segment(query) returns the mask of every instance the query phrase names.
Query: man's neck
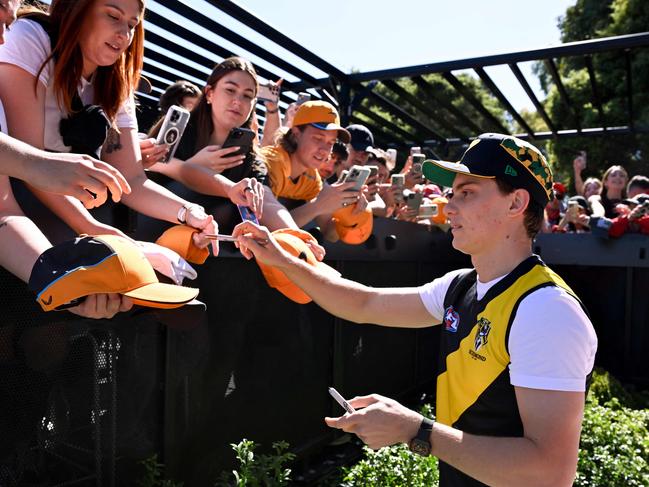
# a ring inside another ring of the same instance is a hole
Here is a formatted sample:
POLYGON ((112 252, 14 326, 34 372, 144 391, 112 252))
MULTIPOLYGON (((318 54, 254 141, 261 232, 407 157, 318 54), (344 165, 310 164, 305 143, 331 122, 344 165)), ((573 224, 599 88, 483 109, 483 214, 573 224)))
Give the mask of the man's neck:
POLYGON ((289 155, 290 161, 290 165, 291 169, 290 176, 291 179, 295 180, 305 173, 307 169, 307 165, 303 164, 297 153, 294 153, 289 155))
POLYGON ((488 250, 482 253, 471 256, 472 263, 479 277, 479 282, 488 282, 499 277, 506 275, 516 268, 519 264, 532 255, 531 244, 529 238, 520 238, 515 240, 508 239, 505 244, 497 246, 493 249, 488 250))

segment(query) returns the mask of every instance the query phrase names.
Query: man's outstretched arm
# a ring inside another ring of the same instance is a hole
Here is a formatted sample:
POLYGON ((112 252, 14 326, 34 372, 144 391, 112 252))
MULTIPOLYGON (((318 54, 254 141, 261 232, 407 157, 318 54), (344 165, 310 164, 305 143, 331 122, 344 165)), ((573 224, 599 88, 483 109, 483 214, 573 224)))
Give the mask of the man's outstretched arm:
POLYGON ((258 226, 250 222, 243 222, 235 228, 233 235, 238 236, 238 244, 244 256, 249 259, 253 257, 265 263, 279 268, 320 306, 335 316, 358 323, 372 323, 386 326, 401 327, 423 327, 435 324, 435 320, 427 311, 420 298, 417 288, 373 288, 344 278, 323 275, 314 267, 297 258, 291 256, 279 247, 266 228, 258 226), (260 245, 258 241, 268 241, 266 245, 260 245))

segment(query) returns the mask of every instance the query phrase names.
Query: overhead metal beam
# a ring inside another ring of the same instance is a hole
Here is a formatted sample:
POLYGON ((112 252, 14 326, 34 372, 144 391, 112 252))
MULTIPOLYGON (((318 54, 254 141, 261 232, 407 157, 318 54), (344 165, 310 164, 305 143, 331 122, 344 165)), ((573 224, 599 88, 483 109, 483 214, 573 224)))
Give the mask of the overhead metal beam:
POLYGON ((465 137, 458 128, 452 125, 443 118, 436 115, 418 98, 412 94, 408 92, 394 80, 383 80, 382 84, 400 98, 407 102, 420 111, 429 118, 433 119, 447 130, 454 136, 465 137))
POLYGON ((539 101, 516 63, 510 63, 509 65, 510 69, 513 73, 524 90, 534 105, 537 111, 543 119, 546 125, 551 132, 555 132, 556 128, 550 119, 543 106, 539 101))
POLYGON ((550 58, 545 60, 545 63, 550 73, 562 99, 562 100, 568 108, 573 117, 578 130, 582 129, 580 119, 575 108, 572 103, 559 74, 555 63, 553 59, 550 58))
MULTIPOLYGON (((599 137, 603 135, 610 136, 617 135, 640 134, 645 134, 649 133, 649 127, 642 127, 617 126, 613 127, 585 128, 581 130, 572 129, 564 130, 559 130, 555 133, 551 132, 535 132, 532 139, 539 140, 546 140, 554 138, 557 136, 563 138, 572 138, 599 137)), ((449 139, 449 145, 461 145, 465 143, 458 139, 449 139)), ((512 134, 520 139, 528 140, 532 138, 527 134, 512 134)))
POLYGON ((475 96, 469 89, 462 84, 460 80, 455 77, 451 72, 441 73, 445 80, 455 88, 457 92, 461 95, 480 113, 490 122, 497 128, 500 133, 509 134, 509 132, 504 126, 475 96))
POLYGON ((474 69, 483 82, 511 115, 528 134, 532 135, 534 132, 527 123, 507 99, 483 68, 479 67, 474 69))
POLYGON ((376 80, 391 79, 475 68, 489 66, 523 62, 549 58, 573 56, 579 56, 620 49, 628 49, 649 46, 649 31, 644 33, 634 34, 598 39, 566 43, 559 46, 528 50, 502 54, 469 58, 457 60, 423 64, 414 66, 350 74, 349 82, 363 82, 376 79, 376 80))
POLYGON ((391 121, 385 118, 374 112, 370 109, 366 107, 361 105, 361 106, 356 107, 355 111, 361 113, 375 122, 384 127, 389 129, 394 132, 400 134, 407 140, 423 140, 418 137, 414 134, 408 132, 391 121))
MULTIPOLYGON (((177 0, 156 0, 162 5, 172 10, 181 16, 186 18, 217 35, 231 42, 285 71, 314 86, 319 86, 316 78, 289 63, 280 57, 259 46, 253 42, 209 18, 205 14, 186 5, 177 0)), ((218 8, 221 8, 221 4, 229 3, 224 0, 217 2, 209 2, 218 8)))
POLYGON ((466 126, 470 128, 472 133, 477 134, 483 131, 478 125, 444 97, 436 93, 436 92, 430 84, 420 76, 416 76, 410 79, 421 89, 423 94, 431 98, 454 116, 455 118, 466 126))
MULTIPOLYGON (((169 20, 153 11, 147 10, 146 16, 148 21, 160 28, 173 33, 188 42, 216 55, 221 58, 236 56, 237 54, 229 50, 217 45, 201 36, 169 20)), ((256 72, 267 79, 276 79, 280 77, 277 74, 259 66, 255 66, 256 72)), ((187 49, 172 42, 171 43, 172 49, 168 49, 169 43, 161 43, 160 45, 171 51, 186 54, 187 49)), ((157 44, 161 37, 151 31, 147 31, 144 36, 147 40, 151 39, 154 44, 157 44)), ((194 56, 188 58, 199 64, 204 65, 201 61, 207 59, 202 57, 197 52, 194 56)), ((212 60, 207 60, 209 63, 206 67, 211 70, 217 62, 212 60)), ((290 103, 290 99, 286 99, 286 103, 290 103)), ((291 84, 287 82, 287 87, 291 84)))
POLYGON ((387 132, 384 128, 380 127, 368 122, 364 119, 362 119, 356 116, 351 116, 349 120, 351 124, 360 124, 364 125, 369 128, 373 135, 374 136, 375 144, 386 146, 390 143, 399 143, 405 146, 405 143, 400 136, 394 136, 394 134, 387 132))
POLYGON ((593 103, 597 109, 599 122, 602 127, 606 126, 605 125, 604 120, 604 114, 597 84, 596 77, 594 69, 591 54, 584 57, 585 63, 588 71, 591 88, 593 99, 593 103))
POLYGON ((400 107, 390 100, 375 92, 371 92, 369 97, 383 107, 414 128, 428 134, 439 141, 445 142, 446 138, 418 120, 408 113, 406 112, 400 107))
MULTIPOLYGON (((212 5, 248 26, 266 37, 277 44, 283 47, 322 71, 341 80, 346 80, 348 75, 307 49, 303 46, 255 16, 239 5, 229 0, 208 0, 212 5)), ((304 79, 304 77, 298 76, 299 78, 304 79)))

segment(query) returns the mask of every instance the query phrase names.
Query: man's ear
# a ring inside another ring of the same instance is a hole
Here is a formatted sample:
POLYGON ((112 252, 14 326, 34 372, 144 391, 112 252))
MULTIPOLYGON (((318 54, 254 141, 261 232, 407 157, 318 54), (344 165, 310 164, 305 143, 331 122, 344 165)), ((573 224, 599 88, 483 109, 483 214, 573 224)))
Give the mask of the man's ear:
POLYGON ((515 216, 522 215, 530 204, 530 195, 528 191, 523 189, 515 189, 511 195, 511 201, 509 211, 510 216, 515 216))

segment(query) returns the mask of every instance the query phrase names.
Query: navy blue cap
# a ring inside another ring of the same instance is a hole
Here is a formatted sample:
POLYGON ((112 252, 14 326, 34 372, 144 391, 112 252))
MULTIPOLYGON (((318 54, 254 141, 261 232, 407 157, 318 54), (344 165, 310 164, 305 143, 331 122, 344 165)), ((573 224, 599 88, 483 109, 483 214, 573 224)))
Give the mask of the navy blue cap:
POLYGON ((374 145, 374 140, 372 132, 368 128, 363 125, 358 124, 354 124, 347 127, 346 128, 351 137, 350 145, 357 151, 365 151, 372 150, 374 145))

